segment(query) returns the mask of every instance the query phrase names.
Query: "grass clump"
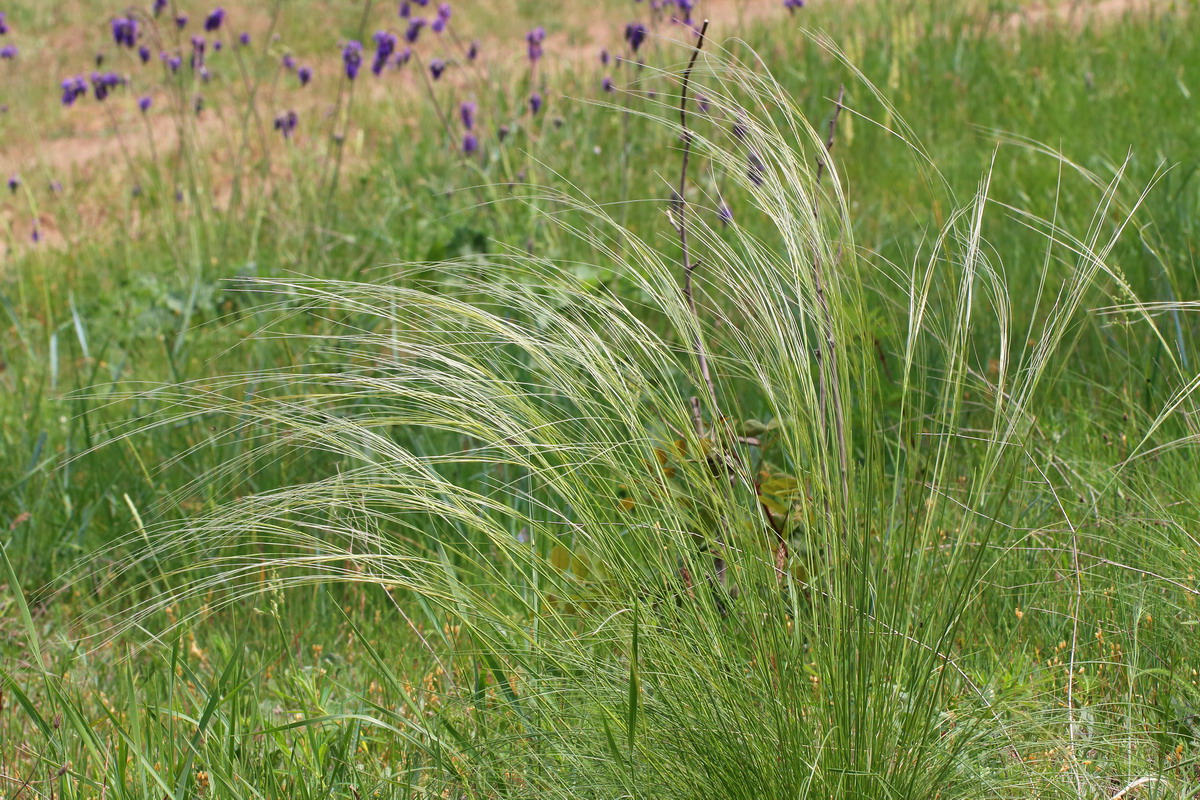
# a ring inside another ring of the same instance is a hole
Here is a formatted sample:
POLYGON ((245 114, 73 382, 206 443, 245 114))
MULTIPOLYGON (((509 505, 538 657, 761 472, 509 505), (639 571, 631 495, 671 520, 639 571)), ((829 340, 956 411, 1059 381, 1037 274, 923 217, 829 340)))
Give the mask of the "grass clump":
MULTIPOLYGON (((737 125, 684 130, 701 188, 720 173, 749 209, 722 223, 711 198, 685 181, 663 212, 691 241, 686 270, 676 241, 643 239, 586 198, 543 197, 565 234, 583 239, 598 257, 586 272, 517 252, 409 268, 367 283, 323 278, 250 281, 273 331, 303 358, 301 365, 155 390, 165 426, 203 419, 216 437, 243 444, 206 482, 210 486, 288 458, 304 459, 315 479, 250 495, 184 522, 141 531, 115 548, 140 552, 125 568, 153 578, 108 600, 123 627, 145 625, 178 606, 202 616, 249 601, 281 620, 279 592, 335 584, 382 591, 430 664, 425 681, 415 682, 347 616, 372 687, 265 732, 334 726, 342 744, 380 735, 397 743, 405 766, 379 785, 393 792, 479 796, 809 797, 1104 796, 1155 785, 1186 797, 1181 740, 1195 690, 1160 664, 1188 653, 1190 627, 1159 634, 1162 619, 1189 620, 1197 591, 1184 566, 1192 541, 1168 478, 1182 463, 1193 384, 1161 326, 1161 308, 1140 302, 1110 257, 1139 203, 1125 198, 1120 169, 1108 182, 1059 158, 1063 179, 1093 187, 1097 213, 1081 234, 994 199, 989 175, 910 262, 892 263, 854 244, 852 213, 828 145, 773 79, 726 56, 701 56, 695 78, 711 108, 737 125), (1140 348, 1157 348, 1170 401, 1134 409, 1107 388, 1077 378, 1080 355, 1133 359, 1140 348), (987 242, 1007 225, 1040 236, 1042 271, 1033 299, 1012 285, 1002 255, 987 242), (1097 429, 1137 429, 1131 447, 1099 450, 1073 433, 1081 417, 1097 429)), ((203 729, 251 671, 236 645, 200 713, 203 729)), ((215 760, 197 737, 185 753, 224 764, 232 777, 255 747, 215 760)), ((261 736, 228 728, 231 744, 261 736)))

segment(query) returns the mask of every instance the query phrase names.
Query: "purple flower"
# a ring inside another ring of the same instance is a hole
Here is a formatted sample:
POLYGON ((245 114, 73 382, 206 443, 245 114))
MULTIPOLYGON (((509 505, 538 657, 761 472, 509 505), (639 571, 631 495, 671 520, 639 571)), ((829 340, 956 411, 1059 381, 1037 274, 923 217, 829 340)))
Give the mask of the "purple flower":
POLYGON ((188 23, 188 16, 181 14, 176 17, 175 22, 178 29, 183 29, 188 23))
POLYGON ((731 127, 731 133, 736 139, 741 140, 746 136, 747 130, 747 125, 743 116, 739 113, 735 119, 731 127))
POLYGON ((98 101, 103 101, 112 90, 124 84, 124 78, 113 72, 101 73, 97 72, 93 72, 90 77, 92 88, 95 96, 98 101))
POLYGON ((410 47, 406 47, 397 53, 394 59, 394 65, 398 68, 408 63, 412 55, 412 51, 410 47))
POLYGON ((449 2, 441 2, 438 7, 437 13, 437 17, 448 22, 452 15, 452 9, 449 2))
POLYGON ((426 20, 421 17, 416 17, 411 19, 404 35, 406 41, 410 44, 415 44, 419 37, 421 29, 427 24, 426 20))
POLYGON ((748 155, 748 161, 747 176, 755 186, 762 186, 764 180, 765 166, 761 159, 756 152, 752 151, 748 155))
POLYGON ((440 17, 436 17, 430 25, 430 28, 433 33, 438 34, 442 33, 445 29, 447 25, 447 21, 440 17))
POLYGON ((8 33, 10 29, 7 23, 6 19, 6 15, 4 12, 0 12, 0 36, 8 33))
POLYGON ((527 43, 527 53, 528 57, 531 62, 537 62, 542 56, 544 51, 542 46, 546 35, 544 27, 538 26, 527 33, 525 38, 527 43))
POLYGON ((67 106, 72 106, 78 98, 86 94, 88 88, 87 83, 82 76, 76 76, 62 81, 61 86, 63 92, 62 97, 62 105, 67 106))
POLYGON ((610 61, 610 55, 608 49, 602 49, 600 52, 600 61, 602 65, 608 65, 610 61))
POLYGON ((219 7, 211 12, 207 17, 204 24, 205 31, 210 32, 218 31, 221 27, 227 14, 223 8, 219 7))
POLYGON ((374 34, 373 38, 376 45, 376 49, 371 71, 376 76, 380 75, 395 51, 397 40, 395 35, 387 31, 379 31, 374 34))
POLYGON ((431 74, 434 80, 439 79, 447 67, 446 63, 443 59, 435 58, 430 61, 429 68, 431 74))
POLYGON ((475 116, 477 108, 475 102, 465 101, 460 104, 459 113, 460 111, 460 118, 465 129, 469 131, 474 128, 475 116))
POLYGON ((208 82, 211 77, 211 73, 205 65, 200 67, 199 74, 203 82, 208 82))
POLYGON ((213 51, 221 51, 223 48, 223 44, 222 40, 215 40, 213 43, 213 51))
POLYGON ((114 42, 119 46, 131 48, 135 47, 138 34, 138 23, 136 19, 132 17, 125 18, 115 18, 111 20, 111 29, 114 42))
POLYGON ((238 40, 242 46, 247 46, 250 44, 250 36, 248 32, 243 32, 239 35, 238 40))
POLYGON ((152 100, 151 96, 147 95, 139 98, 137 102, 139 110, 144 113, 148 112, 152 105, 152 100))
POLYGON ((648 31, 644 24, 638 22, 626 24, 624 36, 625 40, 629 45, 632 51, 636 53, 647 37, 648 31))
POLYGON ((480 42, 477 40, 473 40, 469 45, 467 51, 467 57, 469 61, 475 61, 478 57, 480 53, 480 42))
POLYGON ((302 66, 297 72, 297 76, 302 87, 308 85, 312 77, 312 69, 307 66, 302 66))
POLYGON ((362 60, 362 44, 356 40, 351 40, 343 47, 342 56, 346 76, 351 80, 355 79, 361 66, 362 60))
POLYGON ((399 17, 407 19, 411 16, 411 3, 407 0, 401 0, 398 11, 399 17))
POLYGON ((296 68, 296 62, 294 58, 290 53, 286 53, 282 58, 281 63, 284 69, 291 71, 296 68))
POLYGON ((476 152, 478 149, 479 145, 477 137, 472 133, 466 133, 463 138, 462 145, 462 149, 464 153, 469 154, 476 152))
POLYGON ((14 194, 21 185, 21 180, 19 176, 14 174, 15 175, 10 176, 7 182, 8 187, 14 194))
POLYGON ((805 4, 805 0, 784 0, 783 4, 786 9, 793 13, 799 8, 803 8, 805 4))
POLYGON ((194 69, 203 65, 204 61, 204 56, 207 43, 204 37, 199 35, 191 37, 191 43, 193 50, 191 57, 191 65, 194 69))
POLYGON ((143 64, 148 63, 151 58, 151 52, 149 48, 143 45, 144 46, 139 47, 138 52, 139 57, 143 64))
POLYGON ((154 0, 152 10, 155 17, 159 16, 165 8, 169 5, 169 0, 154 0))
POLYGON ((179 55, 174 55, 167 58, 167 65, 172 73, 177 73, 181 67, 182 59, 179 55))
POLYGON ((280 131, 285 139, 290 139, 298 124, 298 117, 294 109, 289 111, 277 117, 274 121, 274 129, 280 131))
POLYGON ((540 93, 535 92, 530 95, 528 102, 531 114, 536 115, 540 112, 543 104, 543 99, 540 93))
POLYGON ((10 44, 0 48, 0 59, 11 60, 15 58, 18 54, 18 48, 15 46, 10 44))
POLYGON ((602 89, 606 92, 610 93, 615 92, 615 86, 613 81, 611 77, 605 76, 602 81, 602 89))
POLYGON ((41 239, 41 234, 39 228, 35 225, 32 230, 31 235, 31 240, 35 245, 39 243, 41 239))

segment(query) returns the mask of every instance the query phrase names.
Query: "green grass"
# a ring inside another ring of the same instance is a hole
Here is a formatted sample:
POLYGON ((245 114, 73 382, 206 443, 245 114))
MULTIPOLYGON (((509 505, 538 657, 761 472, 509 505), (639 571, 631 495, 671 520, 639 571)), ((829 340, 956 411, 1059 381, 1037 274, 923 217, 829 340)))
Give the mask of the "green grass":
MULTIPOLYGON (((1192 94, 1200 85, 1200 23, 1191 4, 1075 28, 1044 23, 1017 34, 941 3, 815 14, 891 109, 819 42, 778 24, 745 31, 763 64, 744 71, 704 58, 696 77, 713 110, 697 126, 687 211, 697 266, 698 319, 687 307, 669 198, 680 168, 675 103, 687 50, 655 43, 636 96, 602 94, 591 66, 561 69, 546 117, 469 163, 448 152, 426 103, 399 98, 361 110, 366 141, 328 205, 297 150, 297 179, 249 202, 263 220, 162 210, 137 234, 127 225, 64 250, 19 248, 4 265, 0 437, 0 568, 0 795, 315 797, 1114 797, 1194 797, 1200 781, 1200 671, 1194 457, 1196 143, 1192 94), (840 83, 848 106, 838 122, 834 172, 817 185, 813 168, 840 83), (417 118, 416 133, 371 127, 397 109, 417 118), (699 334, 717 377, 710 397, 693 351, 699 334), (748 109, 745 140, 729 135, 736 106, 748 109), (763 186, 747 180, 748 151, 763 161, 763 186), (722 226, 714 209, 724 199, 735 221, 722 226), (813 259, 823 270, 825 302, 813 283, 813 259), (832 330, 834 357, 814 357, 832 330)), ((526 89, 500 69, 472 93, 484 105, 519 107, 526 89)))

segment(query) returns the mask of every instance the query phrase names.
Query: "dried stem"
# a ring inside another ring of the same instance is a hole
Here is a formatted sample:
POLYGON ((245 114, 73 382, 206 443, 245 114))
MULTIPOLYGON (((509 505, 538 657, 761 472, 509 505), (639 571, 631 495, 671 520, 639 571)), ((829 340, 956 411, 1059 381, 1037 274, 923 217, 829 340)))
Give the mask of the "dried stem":
MULTIPOLYGON (((677 213, 676 227, 680 238, 682 258, 684 269, 684 292, 696 329, 694 348, 707 389, 715 418, 720 416, 717 407, 717 398, 700 327, 700 321, 694 294, 693 275, 698 263, 691 258, 687 234, 687 214, 686 185, 692 137, 688 122, 687 104, 692 71, 704 44, 709 21, 705 19, 699 31, 697 40, 687 66, 682 77, 682 88, 680 100, 680 114, 683 142, 680 176, 673 204, 677 213)), ((698 413, 698 405, 693 403, 698 435, 703 435, 703 425, 698 413)))

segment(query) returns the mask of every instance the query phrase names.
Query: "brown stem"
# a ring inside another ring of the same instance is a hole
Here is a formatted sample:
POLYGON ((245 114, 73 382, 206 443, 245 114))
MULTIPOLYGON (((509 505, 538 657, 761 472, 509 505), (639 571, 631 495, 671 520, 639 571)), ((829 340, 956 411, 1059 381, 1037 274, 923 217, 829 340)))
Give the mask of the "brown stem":
MULTIPOLYGON (((687 211, 686 186, 692 139, 688 123, 687 101, 692 71, 703 46, 709 22, 706 18, 700 29, 699 34, 688 64, 683 74, 680 104, 680 114, 683 142, 680 176, 673 204, 678 212, 677 229, 680 238, 682 258, 684 269, 684 292, 696 329, 694 347, 713 410, 714 418, 720 417, 717 407, 717 397, 700 328, 700 322, 693 287, 693 272, 699 264, 691 259, 687 233, 686 215, 687 211)), ((703 435, 702 423, 697 412, 696 419, 698 435, 703 435)))

